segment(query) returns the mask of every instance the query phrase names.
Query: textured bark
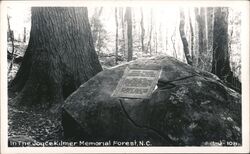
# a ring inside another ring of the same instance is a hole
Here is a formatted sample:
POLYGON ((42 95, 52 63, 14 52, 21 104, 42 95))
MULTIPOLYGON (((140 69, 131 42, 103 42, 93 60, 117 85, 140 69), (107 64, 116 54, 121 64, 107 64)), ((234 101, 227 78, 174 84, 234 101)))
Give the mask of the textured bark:
POLYGON ((127 7, 126 9, 126 13, 127 29, 127 37, 128 43, 127 41, 128 45, 128 50, 127 54, 128 52, 128 57, 127 61, 131 61, 133 56, 133 45, 132 30, 132 18, 131 7, 127 7))
POLYGON ((142 52, 145 52, 144 41, 145 30, 144 25, 144 17, 142 8, 140 9, 141 13, 141 23, 140 21, 141 29, 141 40, 142 52))
POLYGON ((117 12, 117 8, 115 8, 115 15, 116 29, 116 38, 115 51, 115 63, 118 64, 118 21, 117 12))
POLYGON ((214 20, 213 47, 213 52, 214 50, 213 56, 212 73, 216 74, 218 77, 223 79, 231 70, 230 69, 229 62, 228 43, 228 9, 224 8, 215 8, 214 16, 214 20))
POLYGON ((188 64, 191 65, 192 65, 192 59, 190 55, 189 50, 188 44, 184 30, 185 22, 185 16, 183 10, 180 10, 180 20, 179 29, 181 40, 182 40, 184 53, 188 64))
POLYGON ((13 90, 20 92, 17 98, 20 103, 30 104, 39 103, 47 103, 51 105, 53 103, 60 103, 83 83, 102 70, 101 66, 98 60, 94 47, 86 8, 42 7, 35 7, 31 9, 32 16, 31 18, 32 24, 29 44, 25 53, 23 62, 15 78, 10 85, 13 90))
POLYGON ((212 73, 216 74, 217 76, 225 82, 230 84, 232 89, 233 88, 238 91, 241 91, 241 84, 237 78, 233 76, 233 72, 231 71, 230 64, 230 56, 228 50, 228 8, 215 8, 214 11, 214 20, 213 39, 213 52, 212 73), (236 80, 237 84, 233 84, 236 80))

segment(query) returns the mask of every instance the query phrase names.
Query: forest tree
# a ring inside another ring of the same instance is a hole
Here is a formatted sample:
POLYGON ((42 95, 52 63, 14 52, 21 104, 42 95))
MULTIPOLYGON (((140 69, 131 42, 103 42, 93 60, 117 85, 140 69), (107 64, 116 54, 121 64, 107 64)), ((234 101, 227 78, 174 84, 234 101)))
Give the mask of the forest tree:
POLYGON ((234 76, 230 66, 230 57, 228 49, 228 8, 223 8, 219 7, 214 9, 214 20, 213 39, 213 55, 212 68, 212 72, 225 82, 231 84, 233 89, 240 91, 241 87, 241 84, 238 79, 234 76))
POLYGON ((127 61, 131 61, 133 57, 133 45, 132 30, 132 16, 131 7, 128 7, 126 8, 125 19, 127 23, 127 46, 128 52, 127 50, 128 56, 127 61))
POLYGON ((81 85, 102 70, 101 66, 94 48, 88 16, 87 8, 79 7, 74 7, 70 8, 64 7, 33 7, 31 10, 32 17, 31 18, 31 26, 30 39, 23 61, 17 74, 13 81, 9 84, 12 90, 20 92, 17 97, 17 101, 24 104, 34 104, 41 103, 45 105, 46 102, 49 105, 60 103, 81 85))
POLYGON ((184 53, 188 64, 191 65, 192 65, 192 59, 190 55, 189 47, 188 46, 188 42, 184 31, 185 21, 185 17, 183 9, 180 9, 180 22, 179 29, 181 40, 182 40, 184 53))

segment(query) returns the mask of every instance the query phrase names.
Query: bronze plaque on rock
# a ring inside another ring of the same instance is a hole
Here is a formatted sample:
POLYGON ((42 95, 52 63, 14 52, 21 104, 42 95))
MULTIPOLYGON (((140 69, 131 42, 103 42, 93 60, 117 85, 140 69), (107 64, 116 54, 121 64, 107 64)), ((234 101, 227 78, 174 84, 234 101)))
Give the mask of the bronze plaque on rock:
POLYGON ((158 81, 161 71, 161 69, 153 69, 131 68, 127 67, 115 90, 112 95, 114 97, 134 98, 149 98, 153 92, 156 85, 158 81))

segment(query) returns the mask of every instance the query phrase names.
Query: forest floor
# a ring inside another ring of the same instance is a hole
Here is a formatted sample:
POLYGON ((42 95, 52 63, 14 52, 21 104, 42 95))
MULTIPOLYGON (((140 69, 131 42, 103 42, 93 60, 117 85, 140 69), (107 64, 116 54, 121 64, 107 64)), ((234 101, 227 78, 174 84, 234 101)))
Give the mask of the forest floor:
MULTIPOLYGON (((24 106, 15 103, 15 98, 19 93, 14 93, 8 89, 8 138, 12 141, 16 142, 21 141, 25 142, 30 141, 43 142, 53 140, 62 140, 63 137, 61 125, 61 121, 53 116, 51 114, 48 110, 43 110, 32 108, 28 108, 24 106)), ((15 76, 21 64, 13 62, 13 67, 9 70, 11 60, 8 58, 8 71, 9 69, 8 78, 9 83, 15 76)), ((19 43, 15 42, 15 57, 23 57, 27 46, 27 44, 19 43)), ((8 51, 11 52, 12 50, 10 43, 8 46, 8 51)))
POLYGON ((61 123, 58 119, 51 115, 51 113, 47 110, 37 110, 33 108, 29 108, 19 105, 15 104, 13 100, 15 96, 16 95, 9 95, 8 114, 8 137, 14 139, 13 141, 15 141, 15 137, 22 141, 26 141, 27 139, 28 138, 34 140, 38 142, 43 142, 51 140, 62 140, 63 138, 61 123))

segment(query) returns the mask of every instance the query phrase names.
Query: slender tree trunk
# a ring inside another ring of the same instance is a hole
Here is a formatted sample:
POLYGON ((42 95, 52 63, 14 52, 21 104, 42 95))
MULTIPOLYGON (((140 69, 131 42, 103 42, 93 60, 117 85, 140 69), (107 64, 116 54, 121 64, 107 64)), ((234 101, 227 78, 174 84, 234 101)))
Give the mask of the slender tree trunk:
POLYGON ((24 33, 23 42, 26 43, 26 27, 24 27, 24 33))
POLYGON ((125 30, 124 17, 124 13, 122 12, 124 12, 122 7, 119 8, 119 9, 121 20, 122 34, 122 40, 121 49, 124 57, 126 57, 125 46, 125 30))
POLYGON ((115 14, 116 28, 116 38, 115 51, 115 63, 118 64, 118 21, 117 12, 117 8, 115 8, 115 14))
POLYGON ((141 23, 140 21, 141 29, 141 40, 142 52, 145 52, 144 41, 145 30, 144 27, 144 21, 143 12, 142 8, 140 8, 141 14, 141 23))
POLYGON ((158 35, 156 30, 155 35, 155 52, 157 55, 158 49, 158 35))
POLYGON ((17 91, 21 91, 17 97, 17 101, 24 104, 42 104, 47 107, 54 104, 62 103, 64 99, 85 82, 102 70, 101 66, 94 48, 89 21, 88 20, 87 8, 81 7, 33 7, 31 10, 32 17, 31 18, 32 23, 31 24, 30 40, 20 68, 15 78, 10 85, 10 89, 17 91))
POLYGON ((165 49, 167 53, 168 51, 168 42, 169 44, 168 37, 168 29, 166 29, 166 35, 165 39, 167 39, 165 41, 166 49, 165 49))
POLYGON ((192 59, 189 52, 188 42, 187 41, 184 30, 185 22, 185 17, 184 12, 181 8, 180 13, 180 20, 179 29, 181 40, 182 40, 184 53, 188 64, 191 65, 192 65, 192 59))
POLYGON ((197 8, 194 8, 195 19, 194 26, 194 54, 195 56, 193 58, 193 66, 195 66, 199 68, 199 65, 198 60, 200 56, 199 49, 199 26, 198 22, 197 17, 199 17, 199 8, 195 7, 197 8))
POLYGON ((11 17, 7 16, 8 26, 8 30, 11 43, 12 49, 11 54, 11 58, 10 65, 8 71, 8 75, 12 69, 15 58, 14 54, 15 52, 14 36, 14 32, 11 30, 10 23, 10 18, 11 17))
POLYGON ((189 23, 190 29, 191 37, 190 41, 191 39, 190 43, 190 47, 191 53, 192 57, 191 55, 192 59, 192 63, 193 62, 195 58, 194 47, 194 32, 191 19, 190 10, 189 11, 189 23))
POLYGON ((212 66, 213 45, 213 24, 214 22, 213 7, 208 7, 207 9, 206 7, 207 16, 206 14, 207 18, 207 35, 206 33, 207 37, 207 58, 208 60, 207 67, 208 69, 206 70, 211 72, 212 66))
POLYGON ((147 54, 149 49, 150 52, 150 56, 152 51, 151 44, 152 35, 153 27, 153 11, 151 8, 150 15, 150 27, 149 38, 147 48, 147 54))
POLYGON ((101 51, 102 44, 101 43, 101 34, 100 36, 101 26, 100 18, 103 8, 104 7, 99 7, 101 8, 96 8, 95 7, 94 14, 91 19, 91 23, 92 31, 93 41, 97 51, 97 53, 98 55, 101 51))
POLYGON ((132 16, 131 7, 127 7, 126 10, 126 14, 127 28, 127 32, 128 46, 128 50, 127 54, 128 52, 128 57, 127 61, 131 61, 133 57, 133 45, 132 30, 132 16))
POLYGON ((196 16, 197 24, 198 22, 199 40, 199 52, 198 63, 198 67, 199 65, 201 69, 205 69, 206 63, 206 56, 207 52, 206 45, 207 47, 206 42, 206 32, 205 15, 205 8, 200 8, 199 14, 196 16))
POLYGON ((175 46, 175 40, 176 30, 176 26, 174 30, 174 31, 171 37, 171 40, 173 48, 173 55, 176 59, 177 57, 177 52, 175 46))

